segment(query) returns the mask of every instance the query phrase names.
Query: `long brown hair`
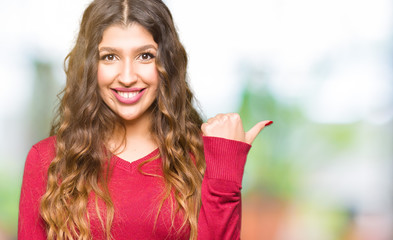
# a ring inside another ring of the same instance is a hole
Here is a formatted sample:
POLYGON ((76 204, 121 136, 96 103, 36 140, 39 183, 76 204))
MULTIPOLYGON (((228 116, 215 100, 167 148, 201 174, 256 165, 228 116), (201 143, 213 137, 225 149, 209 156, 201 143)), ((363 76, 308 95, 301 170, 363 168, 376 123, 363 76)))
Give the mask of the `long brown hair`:
POLYGON ((116 129, 125 129, 121 119, 104 103, 100 96, 97 84, 98 45, 102 39, 103 31, 110 26, 117 24, 126 26, 135 22, 141 25, 151 33, 158 46, 156 64, 160 79, 156 100, 153 104, 152 131, 159 145, 165 187, 162 200, 158 207, 158 215, 164 201, 174 198, 177 208, 173 209, 175 215, 180 212, 184 220, 182 227, 190 227, 190 239, 196 239, 198 215, 201 196, 201 184, 205 166, 200 127, 203 121, 193 106, 193 95, 186 80, 187 56, 177 34, 170 11, 161 0, 95 0, 88 6, 83 15, 79 33, 74 47, 65 59, 66 85, 62 94, 57 116, 51 128, 51 135, 56 135, 56 156, 49 167, 48 174, 47 189, 41 200, 41 214, 46 223, 48 239, 91 239, 87 210, 88 197, 92 192, 106 203, 106 209, 99 209, 96 203, 96 209, 107 239, 111 239, 110 230, 114 215, 114 207, 110 197, 107 185, 110 178, 105 166, 109 166, 110 157, 105 151, 105 145, 116 129), (102 219, 103 214, 99 211, 105 211, 106 220, 102 219))

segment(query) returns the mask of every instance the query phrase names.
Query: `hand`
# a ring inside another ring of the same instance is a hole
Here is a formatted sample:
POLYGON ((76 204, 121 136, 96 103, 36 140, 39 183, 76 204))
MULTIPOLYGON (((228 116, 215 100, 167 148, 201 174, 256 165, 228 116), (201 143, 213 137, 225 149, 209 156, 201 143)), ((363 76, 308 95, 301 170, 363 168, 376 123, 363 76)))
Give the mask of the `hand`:
POLYGON ((247 143, 251 145, 256 137, 264 127, 269 125, 274 122, 268 120, 262 121, 258 123, 247 132, 244 131, 241 118, 240 118, 239 114, 235 113, 230 113, 228 114, 219 114, 214 117, 207 120, 207 122, 202 124, 201 129, 204 136, 208 136, 225 138, 227 139, 241 141, 247 143))

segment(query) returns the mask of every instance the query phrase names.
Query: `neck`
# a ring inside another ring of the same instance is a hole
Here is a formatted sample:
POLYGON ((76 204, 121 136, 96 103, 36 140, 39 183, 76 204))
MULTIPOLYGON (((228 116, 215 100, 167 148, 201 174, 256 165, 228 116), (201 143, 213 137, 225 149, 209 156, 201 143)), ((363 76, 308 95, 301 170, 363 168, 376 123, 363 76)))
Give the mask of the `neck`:
POLYGON ((152 121, 152 114, 148 113, 135 120, 131 121, 127 121, 123 122, 125 129, 119 127, 115 132, 114 136, 111 140, 109 144, 111 151, 120 156, 126 159, 135 158, 132 156, 142 156, 152 151, 158 147, 156 142, 154 136, 151 131, 152 121))

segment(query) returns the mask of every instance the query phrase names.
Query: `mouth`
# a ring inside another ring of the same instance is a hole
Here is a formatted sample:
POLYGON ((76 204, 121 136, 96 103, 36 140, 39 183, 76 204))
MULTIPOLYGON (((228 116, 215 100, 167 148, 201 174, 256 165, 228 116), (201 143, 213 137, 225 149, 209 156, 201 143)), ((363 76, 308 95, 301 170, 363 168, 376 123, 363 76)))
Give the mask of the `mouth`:
POLYGON ((140 91, 130 92, 124 92, 116 91, 118 95, 122 96, 121 97, 129 99, 134 97, 138 95, 140 91))
POLYGON ((120 102, 128 104, 132 104, 138 101, 142 96, 146 88, 112 88, 110 89, 114 92, 115 96, 120 102))
POLYGON ((134 88, 130 89, 122 88, 112 88, 112 90, 122 97, 125 98, 132 98, 136 96, 141 92, 147 88, 134 88))

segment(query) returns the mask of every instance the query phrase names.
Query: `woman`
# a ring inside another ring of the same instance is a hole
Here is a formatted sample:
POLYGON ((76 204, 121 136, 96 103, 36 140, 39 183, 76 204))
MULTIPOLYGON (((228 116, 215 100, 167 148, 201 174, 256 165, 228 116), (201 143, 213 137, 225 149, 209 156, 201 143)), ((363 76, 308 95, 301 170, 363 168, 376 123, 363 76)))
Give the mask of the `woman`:
POLYGON ((245 134, 238 114, 220 114, 204 123, 192 105, 193 97, 186 80, 187 56, 175 29, 170 12, 161 0, 95 0, 85 10, 75 46, 66 59, 66 72, 67 80, 58 111, 58 116, 51 129, 51 136, 33 146, 28 155, 26 162, 20 200, 18 239, 224 239, 237 239, 240 235, 240 189, 244 165, 250 145, 263 127, 273 122, 263 120, 245 134))

